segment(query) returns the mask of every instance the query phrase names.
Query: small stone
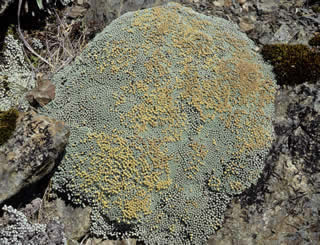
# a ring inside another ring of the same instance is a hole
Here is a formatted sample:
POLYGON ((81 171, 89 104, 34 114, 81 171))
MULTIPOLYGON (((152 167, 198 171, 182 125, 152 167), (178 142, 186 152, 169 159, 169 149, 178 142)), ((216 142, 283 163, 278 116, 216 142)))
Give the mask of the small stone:
POLYGON ((240 5, 244 5, 242 4, 246 3, 246 0, 237 0, 240 5))
POLYGON ((223 0, 217 0, 219 1, 214 1, 213 4, 214 6, 219 7, 223 7, 224 6, 224 2, 226 1, 223 0))
POLYGON ((90 238, 86 241, 85 245, 136 245, 136 239, 132 239, 118 240, 106 240, 95 238, 90 238))
POLYGON ((294 36, 298 31, 295 31, 293 34, 293 35, 290 33, 291 31, 288 25, 284 24, 282 25, 281 25, 279 29, 278 29, 274 35, 274 36, 271 40, 272 43, 289 43, 290 39, 291 41, 292 36, 294 36))
POLYGON ((243 19, 241 19, 239 25, 240 29, 244 32, 248 32, 254 29, 255 25, 248 22, 243 19))
POLYGON ((43 106, 50 102, 50 101, 54 99, 55 95, 55 85, 48 79, 38 79, 36 87, 26 94, 26 99, 30 102, 28 103, 33 104, 37 103, 41 106, 43 106))
POLYGON ((232 0, 224 0, 224 7, 229 8, 233 5, 233 4, 232 0))
POLYGON ((75 18, 83 16, 84 14, 87 10, 87 9, 82 6, 74 6, 70 8, 67 14, 67 16, 71 18, 75 18))

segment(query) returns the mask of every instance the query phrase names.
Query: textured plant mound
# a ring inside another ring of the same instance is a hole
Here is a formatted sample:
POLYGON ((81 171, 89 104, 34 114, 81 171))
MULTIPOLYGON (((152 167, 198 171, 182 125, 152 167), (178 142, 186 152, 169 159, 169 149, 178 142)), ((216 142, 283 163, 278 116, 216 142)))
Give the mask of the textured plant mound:
POLYGON ((114 21, 92 41, 74 63, 55 76, 53 80, 56 86, 56 99, 44 108, 44 112, 68 123, 71 131, 67 153, 54 177, 53 187, 57 192, 64 193, 75 204, 93 206, 92 221, 92 233, 103 236, 125 237, 135 236, 149 244, 202 244, 222 223, 225 209, 232 196, 242 192, 257 180, 264 166, 264 160, 273 137, 272 119, 274 108, 275 83, 271 70, 254 50, 254 44, 232 24, 220 18, 210 18, 174 3, 164 7, 158 7, 125 14, 114 21))

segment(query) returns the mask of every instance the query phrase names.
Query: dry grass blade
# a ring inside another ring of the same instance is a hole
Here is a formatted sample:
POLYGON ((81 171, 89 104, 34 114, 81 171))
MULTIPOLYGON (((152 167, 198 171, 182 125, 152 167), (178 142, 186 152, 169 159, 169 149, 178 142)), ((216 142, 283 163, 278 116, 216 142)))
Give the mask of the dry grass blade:
POLYGON ((71 62, 82 50, 86 43, 86 36, 81 31, 81 36, 76 38, 72 37, 72 32, 79 31, 79 28, 75 27, 74 23, 68 24, 65 19, 60 17, 57 12, 53 10, 55 14, 56 18, 56 23, 52 23, 48 24, 47 28, 46 37, 46 57, 55 68, 51 72, 56 72, 63 68, 63 67, 71 62))
POLYGON ((34 50, 29 44, 24 37, 21 30, 20 23, 20 16, 21 10, 22 0, 19 0, 18 7, 17 17, 18 21, 18 32, 19 36, 23 42, 24 44, 28 49, 31 52, 40 59, 51 67, 53 67, 53 65, 41 56, 35 51, 34 50))

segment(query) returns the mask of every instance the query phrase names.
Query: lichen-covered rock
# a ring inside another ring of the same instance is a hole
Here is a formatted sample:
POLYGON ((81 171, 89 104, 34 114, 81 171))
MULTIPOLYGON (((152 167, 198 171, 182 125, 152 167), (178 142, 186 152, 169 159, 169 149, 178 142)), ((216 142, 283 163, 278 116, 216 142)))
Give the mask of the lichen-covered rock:
POLYGON ((75 62, 54 76, 52 81, 56 86, 56 98, 41 110, 45 113, 66 122, 71 128, 70 142, 66 149, 66 155, 53 179, 53 188, 76 204, 93 207, 91 231, 94 235, 119 238, 136 237, 150 244, 201 244, 222 225, 224 213, 231 198, 256 182, 264 166, 264 162, 273 138, 272 118, 274 110, 275 83, 271 69, 254 50, 256 46, 235 25, 223 19, 207 17, 174 3, 168 5, 125 14, 113 22, 93 40, 75 62))
POLYGON ((21 113, 17 121, 16 129, 9 141, 0 148, 0 204, 7 199, 14 195, 23 188, 38 181, 48 174, 52 170, 55 165, 55 161, 59 154, 63 151, 68 139, 69 134, 69 130, 63 122, 52 119, 42 115, 38 115, 34 112, 27 112, 25 113, 21 113))
POLYGON ((22 245, 26 244, 31 245, 46 245, 50 244, 59 245, 66 245, 66 240, 63 231, 63 227, 59 221, 55 220, 50 220, 45 224, 31 223, 23 213, 13 208, 14 207, 3 205, 5 206, 1 209, 5 212, 3 217, 0 220, 0 244, 3 245, 22 245))

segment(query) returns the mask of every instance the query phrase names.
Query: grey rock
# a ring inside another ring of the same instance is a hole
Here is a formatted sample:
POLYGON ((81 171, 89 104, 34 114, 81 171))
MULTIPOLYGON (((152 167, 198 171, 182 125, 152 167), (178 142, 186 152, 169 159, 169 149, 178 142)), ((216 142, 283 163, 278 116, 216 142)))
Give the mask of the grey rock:
POLYGON ((40 220, 44 221, 48 219, 52 219, 54 217, 59 217, 59 220, 64 224, 65 230, 65 234, 68 240, 72 240, 76 241, 85 236, 89 231, 91 222, 90 219, 91 208, 89 207, 84 208, 80 207, 75 208, 71 206, 66 204, 63 200, 58 198, 59 199, 52 200, 43 204, 43 209, 41 213, 40 220))
POLYGON ((257 1, 257 9, 263 13, 273 13, 278 7, 279 1, 275 0, 259 0, 261 1, 257 1))
POLYGON ((239 1, 225 0, 227 1, 215 1, 211 2, 206 0, 200 0, 193 4, 185 3, 187 1, 179 0, 185 5, 191 7, 196 11, 211 16, 217 16, 232 21, 240 26, 241 30, 247 33, 249 37, 253 40, 260 46, 275 41, 286 40, 290 39, 290 43, 302 43, 306 44, 311 37, 310 34, 317 30, 318 26, 318 14, 314 13, 311 8, 304 8, 307 4, 308 0, 297 0, 293 1, 289 0, 262 0, 256 1, 250 0, 241 5, 239 1), (276 37, 273 35, 279 30, 276 37), (254 21, 247 21, 247 18, 248 18, 254 21), (287 25, 286 30, 283 29, 287 25))
POLYGON ((136 245, 136 239, 132 239, 118 240, 106 240, 94 238, 89 238, 84 245, 136 245))
POLYGON ((90 8, 85 17, 85 21, 88 26, 92 26, 92 24, 97 27, 101 30, 113 20, 126 13, 130 11, 135 11, 141 9, 148 8, 164 4, 168 2, 168 0, 110 0, 89 0, 90 8))
POLYGON ((288 43, 292 38, 298 31, 296 30, 291 31, 293 30, 287 25, 285 24, 282 24, 275 34, 274 33, 274 37, 271 40, 272 43, 288 43), (290 33, 293 32, 292 34, 290 33))
POLYGON ((245 17, 241 18, 241 19, 239 23, 239 26, 241 30, 242 31, 247 33, 248 32, 254 29, 255 26, 253 22, 250 18, 246 17, 245 17))
POLYGON ((25 208, 21 210, 26 216, 28 218, 33 219, 35 216, 39 211, 42 203, 42 199, 38 198, 35 199, 30 202, 32 203, 28 203, 25 207, 25 208))
POLYGON ((69 136, 69 130, 63 122, 43 116, 38 115, 34 112, 21 113, 18 119, 16 129, 9 141, 0 148, 0 204, 7 199, 14 195, 22 189, 30 184, 37 182, 49 173, 55 165, 55 160, 62 151, 63 151, 69 136))

